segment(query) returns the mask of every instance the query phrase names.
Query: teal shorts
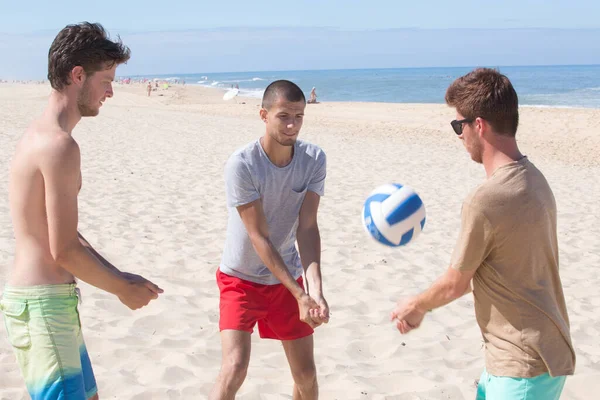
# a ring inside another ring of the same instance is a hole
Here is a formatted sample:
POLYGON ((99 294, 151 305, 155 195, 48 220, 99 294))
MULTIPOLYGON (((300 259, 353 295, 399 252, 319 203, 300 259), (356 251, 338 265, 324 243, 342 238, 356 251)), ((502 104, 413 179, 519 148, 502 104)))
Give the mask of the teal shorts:
POLYGON ((6 287, 0 302, 0 310, 3 314, 9 341, 12 346, 23 377, 32 400, 87 400, 98 392, 90 360, 83 338, 77 306, 79 297, 75 284, 22 287, 6 287))
POLYGON ((531 378, 518 378, 490 375, 485 369, 481 376, 478 384, 476 400, 558 400, 562 392, 566 380, 566 376, 552 377, 547 373, 531 378))

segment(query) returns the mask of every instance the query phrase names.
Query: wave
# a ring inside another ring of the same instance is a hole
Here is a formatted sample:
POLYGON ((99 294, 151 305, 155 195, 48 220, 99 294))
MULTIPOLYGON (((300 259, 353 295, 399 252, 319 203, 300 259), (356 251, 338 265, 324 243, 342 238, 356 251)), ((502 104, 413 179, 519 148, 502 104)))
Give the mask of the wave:
POLYGON ((227 83, 231 83, 250 82, 264 81, 267 79, 257 78, 254 78, 250 79, 234 79, 222 80, 221 82, 227 83))
POLYGON ((240 89, 239 94, 239 96, 243 97, 258 98, 258 99, 262 98, 264 93, 264 89, 240 89))

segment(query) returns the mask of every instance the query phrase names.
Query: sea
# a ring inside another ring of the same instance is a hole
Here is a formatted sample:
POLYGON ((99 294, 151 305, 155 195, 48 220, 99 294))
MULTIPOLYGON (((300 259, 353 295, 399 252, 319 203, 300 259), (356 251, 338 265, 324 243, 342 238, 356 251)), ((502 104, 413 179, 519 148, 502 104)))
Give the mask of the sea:
MULTIPOLYGON (((300 86, 307 96, 314 86, 320 102, 375 102, 398 103, 444 103, 445 91, 454 79, 471 71, 475 67, 438 67, 432 68, 355 69, 278 71, 211 73, 204 72, 145 76, 144 78, 156 78, 227 90, 237 85, 240 89, 239 96, 260 98, 267 85, 274 80, 283 79, 291 80, 300 86)), ((520 105, 542 107, 600 108, 600 65, 566 65, 562 66, 487 66, 497 69, 511 80, 518 94, 520 105)))

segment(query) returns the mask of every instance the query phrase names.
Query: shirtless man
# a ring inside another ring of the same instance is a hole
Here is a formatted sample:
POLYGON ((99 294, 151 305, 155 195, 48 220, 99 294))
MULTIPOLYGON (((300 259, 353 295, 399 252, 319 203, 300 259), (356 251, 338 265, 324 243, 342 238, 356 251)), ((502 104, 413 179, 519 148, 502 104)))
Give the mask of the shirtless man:
POLYGON ((9 198, 16 243, 12 272, 0 303, 0 309, 4 314, 8 336, 32 399, 56 400, 61 399, 75 400, 98 399, 96 383, 82 334, 77 306, 79 294, 75 281, 76 277, 116 296, 131 309, 140 309, 163 292, 160 288, 140 276, 121 272, 96 252, 78 232, 78 193, 81 187, 80 150, 71 133, 82 117, 96 116, 107 97, 113 97, 112 84, 117 66, 129 60, 130 50, 121 43, 109 40, 102 26, 98 24, 83 23, 65 27, 56 37, 49 50, 48 75, 52 88, 48 104, 42 115, 31 124, 17 145, 10 171, 9 198))

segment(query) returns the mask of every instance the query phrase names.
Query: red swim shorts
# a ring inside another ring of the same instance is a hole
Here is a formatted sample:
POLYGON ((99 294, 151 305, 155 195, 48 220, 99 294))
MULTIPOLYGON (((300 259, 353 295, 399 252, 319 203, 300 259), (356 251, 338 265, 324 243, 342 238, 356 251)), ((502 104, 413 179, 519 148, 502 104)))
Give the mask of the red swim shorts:
MULTIPOLYGON (((238 330, 252 333, 254 326, 258 322, 259 337, 264 338, 282 340, 295 340, 311 335, 314 331, 310 326, 299 319, 299 311, 297 301, 283 284, 269 285, 262 285, 225 274, 217 269, 216 276, 220 294, 220 316, 219 327, 220 331, 227 330, 238 330)), ((304 288, 302 276, 297 281, 300 286, 304 288)))

